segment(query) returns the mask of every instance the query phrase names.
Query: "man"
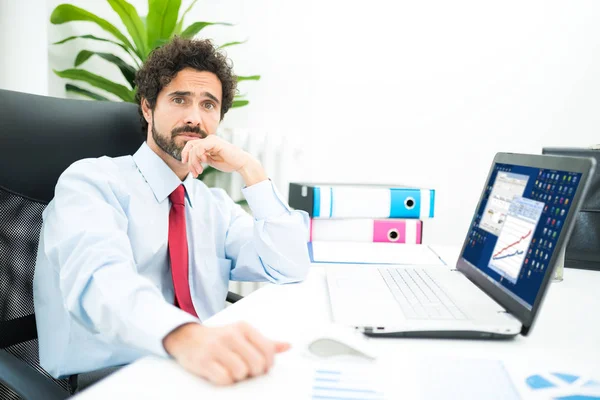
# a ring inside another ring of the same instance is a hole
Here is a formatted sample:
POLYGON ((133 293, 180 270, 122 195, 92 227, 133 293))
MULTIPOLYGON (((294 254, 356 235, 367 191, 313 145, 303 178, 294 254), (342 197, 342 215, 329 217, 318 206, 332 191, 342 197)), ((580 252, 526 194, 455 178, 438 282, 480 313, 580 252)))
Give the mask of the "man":
POLYGON ((259 162, 246 152, 215 136, 219 123, 232 104, 236 83, 229 61, 207 41, 176 39, 153 52, 136 76, 137 93, 146 141, 133 156, 81 160, 70 166, 60 177, 53 200, 45 210, 34 281, 34 296, 42 366, 55 378, 126 364, 144 355, 171 356, 186 369, 217 384, 227 384, 264 373, 273 365, 274 354, 287 350, 289 344, 269 340, 245 323, 212 329, 200 323, 223 308, 229 280, 266 281, 281 283, 301 281, 308 273, 309 261, 306 245, 307 214, 290 210, 277 192, 259 162), (247 214, 220 189, 209 189, 197 178, 203 171, 203 163, 226 172, 238 172, 246 182, 243 191, 254 217, 247 214))

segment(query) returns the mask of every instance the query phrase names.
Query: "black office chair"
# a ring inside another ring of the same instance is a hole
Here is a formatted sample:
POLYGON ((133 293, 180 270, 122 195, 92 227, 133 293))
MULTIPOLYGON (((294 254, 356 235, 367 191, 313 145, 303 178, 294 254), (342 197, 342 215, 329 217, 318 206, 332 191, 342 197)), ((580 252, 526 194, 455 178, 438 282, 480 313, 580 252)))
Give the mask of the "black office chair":
MULTIPOLYGON (((114 157, 134 153, 144 140, 136 105, 127 103, 59 99, 4 90, 0 90, 0 399, 18 398, 17 394, 27 399, 63 399, 75 390, 76 379, 53 380, 39 365, 38 345, 33 303, 32 282, 43 211, 54 195, 54 189, 60 175, 69 165, 80 159, 105 155, 114 157)), ((234 303, 243 297, 231 292, 227 294, 227 302, 234 303)))

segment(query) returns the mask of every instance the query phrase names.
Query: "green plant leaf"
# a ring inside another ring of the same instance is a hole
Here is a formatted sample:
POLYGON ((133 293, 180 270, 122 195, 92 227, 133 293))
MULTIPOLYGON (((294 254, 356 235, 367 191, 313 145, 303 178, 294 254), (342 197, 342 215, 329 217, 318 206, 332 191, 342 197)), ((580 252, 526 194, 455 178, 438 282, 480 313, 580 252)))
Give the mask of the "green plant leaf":
POLYGON ((206 166, 203 170, 202 174, 201 174, 196 178, 198 179, 202 181, 203 181, 210 176, 211 176, 214 174, 221 172, 215 168, 210 166, 206 166))
POLYGON ((69 92, 74 93, 91 98, 92 99, 102 101, 110 101, 109 99, 105 97, 90 91, 71 84, 66 84, 65 87, 66 91, 69 92))
POLYGON ((180 20, 178 21, 173 33, 173 34, 178 35, 180 34, 182 30, 185 17, 187 14, 193 7, 197 1, 198 0, 193 0, 193 1, 190 5, 185 11, 182 16, 180 20))
POLYGON ((249 207, 248 202, 246 199, 242 199, 235 202, 235 203, 241 206, 242 207, 249 207))
POLYGON ((89 39, 106 42, 112 43, 119 46, 127 53, 131 56, 139 69, 140 66, 137 58, 137 54, 133 53, 122 44, 108 39, 102 38, 97 37, 92 35, 82 35, 78 36, 71 36, 62 40, 58 42, 52 43, 55 45, 62 44, 72 40, 80 38, 89 39))
POLYGON ((208 26, 214 25, 233 26, 233 24, 221 22, 211 23, 213 22, 195 22, 189 26, 182 32, 180 36, 184 38, 191 38, 198 34, 202 29, 208 26))
POLYGON ((93 22, 100 26, 104 30, 110 33, 123 43, 122 44, 126 47, 136 53, 136 50, 126 36, 121 33, 116 27, 107 21, 81 8, 68 4, 61 4, 54 9, 51 15, 50 20, 52 24, 61 24, 74 21, 84 21, 93 22))
POLYGON ((168 42, 169 42, 170 39, 158 39, 155 43, 153 49, 152 47, 151 51, 159 47, 160 47, 168 42))
POLYGON ((146 39, 146 29, 142 21, 135 8, 131 4, 124 0, 107 0, 110 5, 119 16, 128 31, 136 46, 139 54, 143 61, 148 53, 146 39))
POLYGON ((253 80, 255 81, 260 80, 261 75, 254 75, 252 76, 237 76, 237 80, 238 82, 242 81, 253 80))
POLYGON ((136 87, 134 81, 135 79, 136 69, 132 66, 128 64, 120 58, 112 54, 108 53, 99 52, 95 52, 87 50, 82 50, 77 54, 75 61, 74 66, 77 67, 86 61, 94 55, 96 55, 114 64, 118 67, 125 78, 132 88, 136 87))
POLYGON ((80 38, 91 39, 99 41, 108 42, 115 44, 127 51, 127 50, 124 45, 118 42, 103 38, 100 38, 93 35, 85 35, 71 36, 66 38, 60 41, 52 43, 54 44, 52 45, 57 45, 65 43, 72 40, 80 38))
POLYGON ((236 108, 245 106, 249 104, 249 101, 247 100, 234 100, 232 104, 231 108, 236 108))
POLYGON ((169 39, 171 36, 175 28, 181 4, 181 0, 148 0, 149 10, 146 27, 147 31, 147 42, 150 51, 155 48, 160 39, 169 39))
POLYGON ((204 169, 203 167, 203 171, 202 175, 208 175, 214 173, 220 172, 219 170, 209 165, 207 165, 204 169))
POLYGON ((245 41, 239 41, 229 42, 224 44, 220 46, 217 47, 220 49, 231 46, 243 44, 247 42, 247 40, 243 40, 245 41))
POLYGON ((63 78, 82 81, 86 82, 92 85, 115 95, 126 102, 135 102, 135 92, 122 85, 113 82, 105 78, 85 70, 76 68, 59 71, 53 70, 58 76, 63 78))

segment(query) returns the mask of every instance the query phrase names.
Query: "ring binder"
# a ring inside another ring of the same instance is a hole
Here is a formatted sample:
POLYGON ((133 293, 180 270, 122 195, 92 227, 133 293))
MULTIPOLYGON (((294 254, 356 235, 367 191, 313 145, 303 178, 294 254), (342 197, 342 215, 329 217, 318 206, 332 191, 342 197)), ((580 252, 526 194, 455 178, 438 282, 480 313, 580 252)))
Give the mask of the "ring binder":
POLYGON ((311 219, 310 224, 310 229, 308 241, 342 241, 365 242, 381 242, 405 244, 422 244, 422 221, 413 219, 311 219))
POLYGON ((434 217, 435 191, 431 189, 426 189, 394 186, 347 184, 333 184, 329 185, 296 183, 292 182, 289 187, 289 205, 293 208, 306 211, 313 218, 324 219, 347 218, 410 218, 423 220, 434 217))

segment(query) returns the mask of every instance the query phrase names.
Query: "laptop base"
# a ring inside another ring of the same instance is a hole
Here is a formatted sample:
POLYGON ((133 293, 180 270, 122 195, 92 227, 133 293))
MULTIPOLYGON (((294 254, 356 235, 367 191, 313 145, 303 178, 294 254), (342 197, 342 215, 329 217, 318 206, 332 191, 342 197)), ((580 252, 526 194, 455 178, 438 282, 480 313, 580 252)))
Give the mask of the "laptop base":
POLYGON ((485 340, 489 339, 506 340, 512 339, 520 333, 514 333, 504 334, 480 331, 428 331, 407 331, 385 332, 377 332, 377 328, 373 329, 373 328, 368 327, 363 329, 362 332, 365 336, 376 338, 430 338, 453 339, 480 339, 485 340))

